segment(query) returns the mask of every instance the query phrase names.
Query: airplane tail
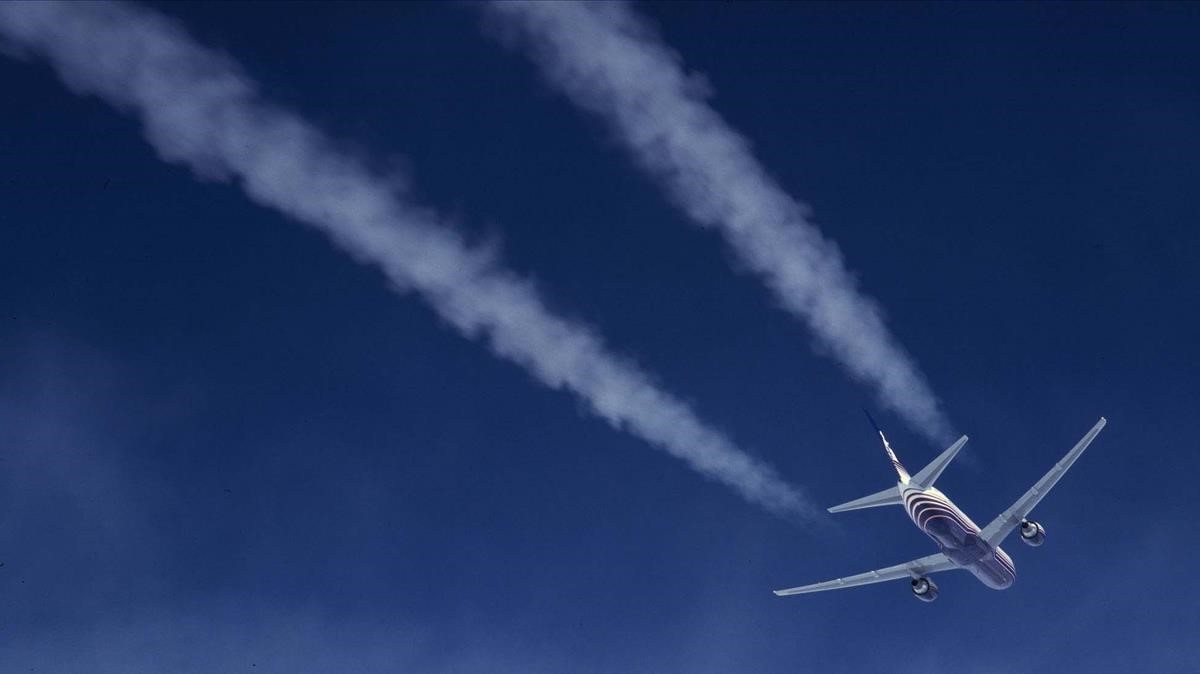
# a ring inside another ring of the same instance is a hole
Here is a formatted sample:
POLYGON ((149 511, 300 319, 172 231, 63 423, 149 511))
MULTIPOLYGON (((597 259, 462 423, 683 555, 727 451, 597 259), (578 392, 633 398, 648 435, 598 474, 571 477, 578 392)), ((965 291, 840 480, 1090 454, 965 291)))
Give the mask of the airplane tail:
POLYGON ((924 490, 930 488, 968 440, 967 436, 963 436, 915 475, 910 475, 899 461, 885 436, 868 412, 867 416, 882 440, 883 446, 899 477, 898 484, 870 495, 829 508, 829 513, 835 513, 866 508, 890 505, 899 505, 903 503, 901 489, 906 486, 924 490))
POLYGON ((881 438, 884 448, 900 479, 900 483, 907 484, 910 480, 910 476, 906 469, 899 461, 884 434, 868 411, 864 410, 867 417, 881 438))

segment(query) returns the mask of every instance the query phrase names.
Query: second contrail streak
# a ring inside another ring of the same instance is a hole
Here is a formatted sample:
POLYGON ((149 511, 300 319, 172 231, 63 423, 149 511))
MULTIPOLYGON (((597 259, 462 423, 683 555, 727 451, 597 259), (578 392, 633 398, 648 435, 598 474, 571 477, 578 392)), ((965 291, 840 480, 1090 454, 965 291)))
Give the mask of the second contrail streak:
POLYGON ((659 388, 645 372, 611 352, 593 331, 550 313, 531 284, 506 269, 491 255, 470 247, 434 212, 404 199, 394 182, 380 177, 300 117, 261 98, 254 85, 229 58, 196 43, 183 29, 156 12, 120 3, 60 2, 0 2, 0 36, 12 53, 44 57, 74 92, 94 95, 142 120, 147 138, 164 160, 185 165, 205 177, 235 181, 252 200, 324 232, 337 246, 361 262, 378 266, 397 289, 416 291, 443 318, 468 337, 485 340, 496 354, 523 367, 545 386, 573 391, 596 415, 666 451, 704 475, 732 487, 746 499, 782 515, 813 519, 815 511, 804 494, 701 420, 680 400, 659 388))
POLYGON ((859 292, 838 248, 810 222, 807 207, 790 197, 753 156, 746 141, 708 104, 704 84, 686 72, 678 54, 665 45, 630 8, 620 2, 590 2, 499 0, 482 5, 502 35, 526 45, 549 82, 582 108, 603 119, 642 169, 652 176, 695 223, 719 230, 744 264, 761 276, 788 311, 805 321, 815 338, 853 377, 874 387, 880 401, 932 440, 943 441, 949 434, 949 425, 923 376, 889 331, 876 304, 859 292))

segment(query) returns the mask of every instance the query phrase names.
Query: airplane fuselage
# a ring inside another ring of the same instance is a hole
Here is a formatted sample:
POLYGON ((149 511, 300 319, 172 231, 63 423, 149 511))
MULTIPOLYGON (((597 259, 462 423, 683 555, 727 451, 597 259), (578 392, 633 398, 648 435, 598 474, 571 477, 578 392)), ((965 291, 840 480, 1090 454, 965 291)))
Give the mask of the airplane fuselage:
POLYGON ((980 528, 941 492, 933 486, 922 490, 901 482, 900 487, 904 508, 916 526, 935 541, 943 554, 959 567, 969 571, 989 588, 1000 590, 1010 587, 1015 580, 1015 566, 1011 558, 999 547, 990 545, 980 537, 980 528))
POLYGON ((1046 540, 1046 531, 1042 524, 1028 518, 1029 514, 1055 485, 1105 426, 1107 420, 1102 417, 1073 448, 1011 506, 1003 511, 982 529, 933 485, 969 438, 964 435, 916 473, 910 474, 900 462, 885 436, 871 420, 899 479, 892 487, 828 508, 831 513, 883 506, 903 505, 910 518, 919 529, 935 541, 940 551, 907 562, 831 580, 773 591, 778 597, 840 589, 909 578, 913 595, 925 603, 936 601, 939 587, 928 576, 955 568, 967 570, 989 588, 1001 590, 1011 587, 1015 581, 1015 564, 1000 546, 1007 536, 1017 531, 1022 542, 1033 547, 1041 546, 1046 540))

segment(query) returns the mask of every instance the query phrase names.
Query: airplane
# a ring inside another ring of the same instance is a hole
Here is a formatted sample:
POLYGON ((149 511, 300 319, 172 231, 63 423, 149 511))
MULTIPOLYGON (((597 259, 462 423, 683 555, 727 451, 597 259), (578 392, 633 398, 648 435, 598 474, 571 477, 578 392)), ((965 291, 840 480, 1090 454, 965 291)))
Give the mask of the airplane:
POLYGON ((966 569, 989 588, 1000 590, 1009 588, 1015 580, 1015 567, 1011 557, 999 546, 1012 531, 1018 530, 1022 543, 1036 547, 1044 543, 1046 535, 1043 525, 1027 518, 1036 505, 1046 496, 1106 425, 1106 419, 1102 417, 1065 456, 1014 504, 981 529, 933 484, 969 439, 964 435, 915 475, 910 475, 900 462, 885 436, 867 412, 868 417, 882 441, 884 449, 899 477, 897 484, 882 491, 827 509, 832 513, 889 505, 902 505, 915 525, 937 543, 940 552, 905 563, 820 583, 773 591, 778 597, 852 587, 911 577, 911 589, 916 598, 930 603, 938 597, 938 587, 928 575, 952 569, 966 569))

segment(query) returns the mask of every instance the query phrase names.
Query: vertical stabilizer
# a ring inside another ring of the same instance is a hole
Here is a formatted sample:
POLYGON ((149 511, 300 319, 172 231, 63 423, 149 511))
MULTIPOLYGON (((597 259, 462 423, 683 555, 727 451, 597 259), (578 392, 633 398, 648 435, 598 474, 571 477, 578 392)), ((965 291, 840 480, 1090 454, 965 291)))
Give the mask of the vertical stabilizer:
POLYGON ((884 448, 899 477, 901 483, 907 484, 910 480, 910 476, 906 469, 899 461, 884 434, 868 411, 864 409, 867 417, 881 438, 884 448))
POLYGON ((900 484, 892 486, 870 495, 829 508, 828 511, 832 513, 889 505, 903 505, 902 488, 909 483, 910 477, 907 471, 897 458, 886 438, 870 414, 864 409, 873 426, 880 436, 885 450, 899 477, 900 484))

